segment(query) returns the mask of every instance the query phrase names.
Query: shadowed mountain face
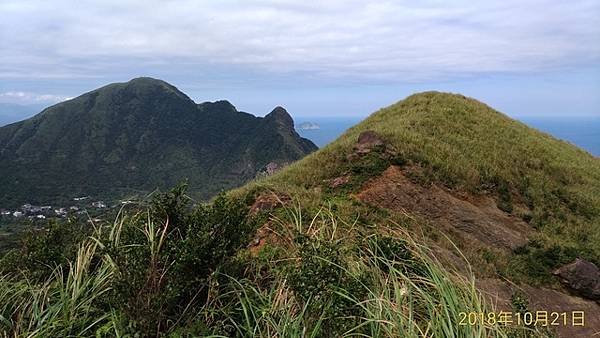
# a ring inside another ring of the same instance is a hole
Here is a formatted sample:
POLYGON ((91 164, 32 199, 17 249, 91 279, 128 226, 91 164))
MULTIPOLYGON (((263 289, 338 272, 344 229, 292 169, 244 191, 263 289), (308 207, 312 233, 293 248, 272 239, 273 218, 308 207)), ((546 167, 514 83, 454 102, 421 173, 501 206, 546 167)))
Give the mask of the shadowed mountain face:
POLYGON ((280 106, 263 118, 240 112, 227 101, 197 104, 184 94, 168 83, 150 78, 138 78, 126 83, 111 84, 68 101, 50 107, 30 119, 0 128, 0 206, 6 207, 23 203, 48 203, 69 199, 77 195, 92 195, 99 198, 115 198, 138 192, 148 192, 158 188, 167 188, 184 179, 188 180, 191 194, 198 198, 208 198, 222 190, 238 186, 250 179, 269 162, 284 163, 296 160, 318 148, 310 141, 302 138, 294 131, 292 117, 280 106))

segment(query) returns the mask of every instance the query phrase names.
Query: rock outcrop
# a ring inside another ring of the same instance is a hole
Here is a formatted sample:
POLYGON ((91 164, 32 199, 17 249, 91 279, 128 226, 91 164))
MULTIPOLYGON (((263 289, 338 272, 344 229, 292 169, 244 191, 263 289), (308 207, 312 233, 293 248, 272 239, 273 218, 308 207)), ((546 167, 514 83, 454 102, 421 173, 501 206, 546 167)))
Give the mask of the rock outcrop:
POLYGON ((594 264, 583 259, 577 258, 573 263, 562 266, 553 273, 560 278, 564 285, 565 285, 574 293, 586 298, 600 302, 600 269, 594 264))
POLYGON ((358 140, 354 147, 355 153, 359 154, 363 154, 371 152, 372 150, 382 148, 387 143, 375 132, 370 130, 361 133, 358 138, 358 140))
POLYGON ((396 152, 393 146, 377 133, 371 130, 367 130, 360 134, 357 141, 353 147, 353 151, 347 156, 347 160, 352 161, 367 155, 371 153, 376 153, 383 158, 392 158, 396 152))

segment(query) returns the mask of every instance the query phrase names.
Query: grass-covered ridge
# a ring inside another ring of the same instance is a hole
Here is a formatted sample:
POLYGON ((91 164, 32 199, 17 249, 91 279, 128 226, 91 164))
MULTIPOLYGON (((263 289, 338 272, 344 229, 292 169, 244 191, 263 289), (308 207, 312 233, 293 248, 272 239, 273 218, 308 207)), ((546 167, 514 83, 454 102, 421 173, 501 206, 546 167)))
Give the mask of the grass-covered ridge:
MULTIPOLYGON (((534 279, 548 274, 550 265, 562 263, 578 255, 600 263, 600 196, 600 160, 572 145, 529 127, 476 100, 455 94, 430 92, 412 95, 395 104, 380 110, 346 132, 339 139, 274 176, 242 188, 241 192, 263 187, 279 191, 292 191, 298 195, 305 195, 307 200, 327 198, 326 180, 340 176, 353 169, 347 158, 361 132, 373 130, 387 140, 397 151, 395 162, 414 164, 423 169, 419 180, 424 184, 437 184, 461 192, 493 195, 500 208, 521 217, 538 230, 532 243, 518 252, 518 259, 512 259, 513 269, 529 269, 528 264, 546 260, 550 261, 537 271, 529 271, 534 279)), ((370 170, 362 170, 358 175, 375 176, 388 164, 372 163, 370 170)))

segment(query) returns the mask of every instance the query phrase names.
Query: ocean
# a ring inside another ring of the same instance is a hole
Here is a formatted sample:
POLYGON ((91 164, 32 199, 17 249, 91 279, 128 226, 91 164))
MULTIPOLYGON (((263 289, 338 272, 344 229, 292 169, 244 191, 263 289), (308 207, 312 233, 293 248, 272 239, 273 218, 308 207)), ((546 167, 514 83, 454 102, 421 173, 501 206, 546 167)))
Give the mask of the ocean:
POLYGON ((552 135, 557 138, 567 141, 587 151, 593 155, 600 157, 600 116, 596 117, 557 118, 533 118, 521 119, 522 122, 532 127, 552 135))
MULTIPOLYGON (((524 118, 519 120, 532 127, 552 135, 557 138, 567 141, 583 149, 596 156, 600 156, 600 117, 554 118, 524 118)), ((353 117, 312 117, 308 118, 296 118, 296 126, 306 122, 311 122, 319 125, 321 129, 301 130, 297 130, 300 135, 313 141, 317 146, 322 147, 333 141, 349 128, 360 122, 363 118, 353 117)))

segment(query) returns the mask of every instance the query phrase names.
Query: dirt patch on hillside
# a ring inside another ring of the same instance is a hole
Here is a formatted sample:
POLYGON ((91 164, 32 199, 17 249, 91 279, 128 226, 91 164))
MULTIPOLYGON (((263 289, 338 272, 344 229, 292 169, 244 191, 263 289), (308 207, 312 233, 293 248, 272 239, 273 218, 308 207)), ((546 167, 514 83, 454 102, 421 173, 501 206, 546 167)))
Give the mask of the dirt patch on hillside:
POLYGON ((290 196, 284 194, 280 194, 273 192, 267 192, 258 196, 250 207, 249 211, 249 215, 253 216, 259 213, 264 212, 269 212, 290 202, 291 200, 290 196))
POLYGON ((411 181, 398 166, 390 166, 383 174, 367 182, 356 198, 371 205, 395 211, 405 212, 420 216, 442 229, 455 229, 463 236, 494 248, 514 249, 527 243, 529 234, 533 231, 530 226, 518 217, 508 214, 497 207, 494 198, 483 196, 460 196, 435 185, 425 187, 411 181))
POLYGON ((281 244, 275 232, 272 228, 272 223, 269 221, 266 223, 257 230, 253 239, 247 246, 251 256, 256 257, 265 245, 270 244, 274 244, 278 243, 281 244))

